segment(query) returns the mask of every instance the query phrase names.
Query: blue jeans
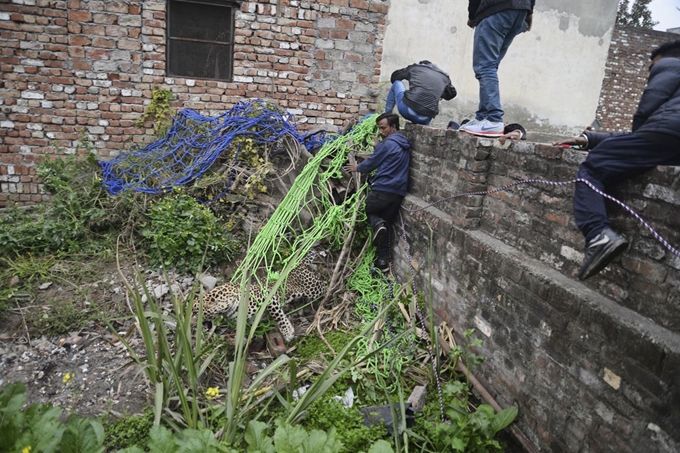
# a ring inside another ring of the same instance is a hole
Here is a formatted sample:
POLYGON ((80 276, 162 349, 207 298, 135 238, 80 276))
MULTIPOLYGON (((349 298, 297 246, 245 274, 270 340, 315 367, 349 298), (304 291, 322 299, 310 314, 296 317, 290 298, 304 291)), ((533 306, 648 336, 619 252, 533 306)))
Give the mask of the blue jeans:
POLYGON ((403 102, 404 94, 406 90, 403 82, 399 80, 393 83, 387 97, 386 102, 385 113, 391 113, 396 105, 399 113, 401 116, 415 124, 429 125, 432 119, 415 111, 403 102))
POLYGON ((510 10, 501 11, 483 19, 476 25, 474 37, 473 58, 473 68, 476 77, 479 81, 479 107, 475 117, 480 121, 486 119, 492 122, 502 122, 504 112, 501 107, 498 77, 497 73, 499 65, 506 53, 515 36, 524 30, 524 25, 527 14, 526 10, 510 10))

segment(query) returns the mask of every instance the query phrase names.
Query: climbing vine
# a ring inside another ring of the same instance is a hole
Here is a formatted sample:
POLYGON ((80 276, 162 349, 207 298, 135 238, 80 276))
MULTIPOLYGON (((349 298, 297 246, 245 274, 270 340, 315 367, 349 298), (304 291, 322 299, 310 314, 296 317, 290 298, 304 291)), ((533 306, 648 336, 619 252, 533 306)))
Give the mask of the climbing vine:
POLYGON ((151 94, 151 101, 147 107, 141 119, 137 122, 137 126, 141 126, 150 118, 154 118, 154 136, 161 138, 165 136, 171 124, 174 114, 174 110, 169 102, 174 99, 174 94, 168 89, 162 88, 155 86, 151 94))

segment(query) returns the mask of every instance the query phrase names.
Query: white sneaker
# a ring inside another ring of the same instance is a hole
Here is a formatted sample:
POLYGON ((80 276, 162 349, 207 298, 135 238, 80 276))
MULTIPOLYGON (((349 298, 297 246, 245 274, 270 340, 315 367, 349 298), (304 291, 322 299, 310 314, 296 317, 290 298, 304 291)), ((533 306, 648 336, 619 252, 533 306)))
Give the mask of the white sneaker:
POLYGON ((486 137, 499 137, 503 135, 504 129, 504 124, 501 122, 492 122, 486 119, 483 120, 471 125, 472 121, 463 126, 461 129, 465 131, 474 135, 486 137))
POLYGON ((466 130, 466 128, 470 126, 474 126, 480 123, 480 120, 477 120, 475 117, 459 127, 459 130, 466 130))

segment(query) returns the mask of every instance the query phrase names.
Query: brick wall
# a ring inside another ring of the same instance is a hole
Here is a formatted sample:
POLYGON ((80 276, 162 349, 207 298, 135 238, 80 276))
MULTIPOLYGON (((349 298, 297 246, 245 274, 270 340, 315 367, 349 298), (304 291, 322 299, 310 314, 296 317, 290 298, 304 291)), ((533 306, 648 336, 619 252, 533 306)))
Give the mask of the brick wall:
POLYGON ((231 82, 166 77, 166 0, 122 1, 82 0, 11 0, 0 4, 0 207, 11 201, 30 202, 42 199, 35 173, 37 162, 46 157, 80 152, 77 141, 84 135, 100 156, 106 158, 150 139, 153 129, 135 126, 142 115, 155 86, 172 90, 176 97, 172 104, 177 108, 192 108, 210 116, 221 113, 240 100, 257 97, 273 100, 296 116, 302 127, 336 129, 349 117, 375 108, 375 98, 370 96, 378 81, 387 4, 384 0, 275 0, 243 1, 235 19, 234 77, 231 82))
MULTIPOLYGON (((475 327, 485 344, 479 351, 487 360, 476 372, 503 407, 512 404, 519 406, 518 426, 538 449, 548 452, 680 452, 680 309, 680 259, 669 252, 623 209, 609 206, 613 226, 627 236, 632 244, 626 254, 609 268, 584 283, 574 278, 582 259, 583 240, 573 221, 571 206, 573 186, 523 185, 496 193, 454 199, 428 208, 428 204, 463 191, 493 190, 516 181, 531 178, 556 181, 571 180, 584 156, 582 152, 520 141, 502 150, 490 140, 458 136, 455 132, 408 125, 405 132, 413 144, 411 186, 405 202, 407 238, 417 269, 416 285, 426 293, 431 286, 436 314, 459 332, 475 327)), ((676 168, 660 167, 617 188, 612 194, 630 205, 677 248, 680 244, 680 192, 680 171, 676 168)), ((402 241, 394 254, 398 276, 409 276, 411 260, 402 241)))
POLYGON ((596 118, 604 130, 611 131, 630 131, 633 115, 637 109, 640 98, 647 82, 651 51, 668 41, 680 39, 680 35, 671 33, 636 27, 616 25, 613 32, 609 50, 596 118))

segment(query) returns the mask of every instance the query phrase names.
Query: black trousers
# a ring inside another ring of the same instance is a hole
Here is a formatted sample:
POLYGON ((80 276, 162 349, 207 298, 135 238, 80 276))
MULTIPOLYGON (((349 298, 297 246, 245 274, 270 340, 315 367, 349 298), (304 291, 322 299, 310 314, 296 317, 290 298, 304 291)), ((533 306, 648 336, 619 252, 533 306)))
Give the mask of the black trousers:
POLYGON ((404 197, 397 194, 381 191, 371 190, 366 198, 365 209, 371 227, 375 229, 377 225, 384 221, 387 227, 387 239, 377 246, 376 258, 389 261, 391 258, 391 252, 390 245, 392 241, 392 226, 398 215, 400 205, 404 197))
MULTIPOLYGON (((659 165, 680 165, 680 149, 673 146, 664 146, 656 144, 634 134, 627 134, 608 138, 591 150, 587 158, 581 165, 577 173, 577 177, 587 180, 600 190, 606 193, 609 186, 623 181, 636 175, 650 170, 659 165)), ((580 182, 576 184, 573 203, 575 222, 585 237, 587 243, 595 237, 606 227, 610 226, 605 206, 605 199, 585 184, 580 182)))

